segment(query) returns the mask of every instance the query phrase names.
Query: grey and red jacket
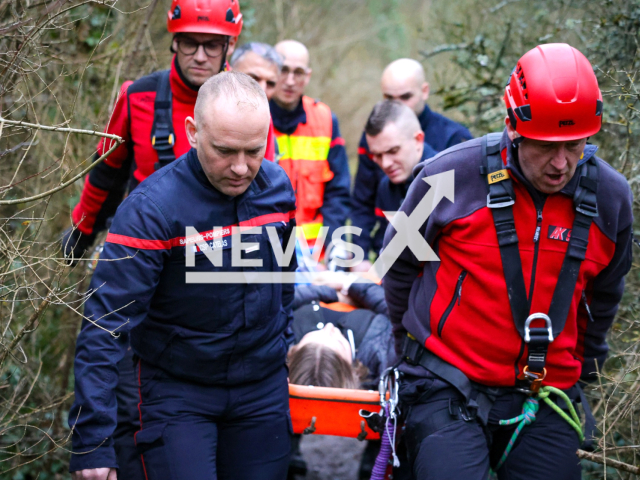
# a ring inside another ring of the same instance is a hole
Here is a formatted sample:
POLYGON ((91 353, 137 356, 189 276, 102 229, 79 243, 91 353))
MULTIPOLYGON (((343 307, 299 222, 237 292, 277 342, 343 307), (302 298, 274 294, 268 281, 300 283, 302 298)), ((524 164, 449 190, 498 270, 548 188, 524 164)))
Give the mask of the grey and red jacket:
MULTIPOLYGON (((398 353, 408 332, 436 356, 461 370, 472 381, 491 386, 513 386, 526 363, 527 348, 514 325, 492 213, 488 207, 486 176, 480 175, 482 160, 480 139, 453 147, 415 168, 415 178, 400 210, 409 215, 430 188, 423 178, 442 172, 455 170, 455 203, 443 199, 420 228, 420 232, 437 254, 440 261, 420 263, 407 248, 384 277, 384 285, 398 353)), ((606 334, 612 323, 622 296, 625 276, 631 265, 632 228, 631 191, 626 179, 603 160, 595 157, 599 167, 597 194, 598 215, 591 226, 586 257, 581 266, 564 330, 549 346, 546 364, 548 373, 544 383, 563 389, 571 388, 580 377, 587 378, 596 371, 595 362, 601 366, 607 354, 606 334)), ((565 256, 575 215, 573 197, 579 178, 578 174, 559 192, 545 197, 534 189, 523 176, 518 166, 517 153, 504 132, 501 143, 502 157, 511 176, 516 197, 513 209, 525 284, 530 300, 530 313, 548 312, 559 272, 565 256), (533 241, 539 217, 541 229, 538 242, 533 241)), ((581 163, 594 156, 596 147, 587 144, 581 163)), ((391 225, 385 234, 385 247, 396 233, 391 225)))
POLYGON ((85 305, 85 317, 77 342, 75 364, 75 400, 68 421, 73 427, 73 452, 90 452, 82 455, 72 455, 70 470, 115 466, 115 453, 110 439, 116 426, 116 400, 114 390, 118 381, 117 365, 130 344, 137 357, 184 381, 224 386, 250 383, 267 377, 285 365, 285 356, 293 335, 291 327, 294 284, 266 283, 186 283, 187 272, 262 272, 295 271, 296 263, 279 268, 265 227, 273 226, 285 248, 295 224, 295 196, 284 169, 264 159, 258 174, 245 193, 233 198, 222 194, 210 184, 202 169, 195 150, 191 151, 152 175, 135 189, 119 206, 90 286, 92 292, 85 305), (261 267, 232 267, 231 226, 262 227, 262 234, 242 234, 242 243, 258 243, 260 248, 242 252, 242 259, 262 259, 261 267), (222 266, 215 267, 194 241, 207 241, 207 249, 222 249, 222 266), (195 266, 189 268, 186 263, 187 248, 195 253, 195 266), (186 227, 194 227, 203 237, 186 236, 186 227))
MULTIPOLYGON (((358 167, 354 183, 351 199, 351 224, 362 229, 361 236, 354 236, 353 242, 363 248, 368 253, 370 249, 377 254, 382 246, 384 234, 384 228, 379 228, 374 236, 371 235, 378 220, 375 210, 376 204, 376 194, 380 182, 385 176, 384 172, 372 159, 366 139, 365 133, 363 131, 358 148, 358 167)), ((448 148, 472 138, 471 134, 466 127, 430 109, 426 104, 423 112, 417 117, 425 136, 425 144, 430 146, 434 155, 448 148)))
MULTIPOLYGON (((72 213, 73 222, 83 234, 90 236, 106 228, 106 221, 114 215, 126 192, 131 190, 155 171, 158 155, 151 142, 154 119, 154 105, 162 71, 157 71, 134 82, 128 81, 123 84, 105 132, 117 135, 126 140, 112 154, 99 164, 87 175, 80 199, 72 213)), ((176 159, 190 150, 185 128, 186 117, 193 116, 198 89, 189 83, 182 73, 174 55, 171 65, 169 78, 172 97, 171 107, 173 128, 175 139, 173 150, 176 159)), ((267 142, 267 151, 264 158, 274 161, 275 136, 271 125, 267 142)), ((111 146, 110 140, 103 138, 98 145, 96 158, 104 154, 111 146)))

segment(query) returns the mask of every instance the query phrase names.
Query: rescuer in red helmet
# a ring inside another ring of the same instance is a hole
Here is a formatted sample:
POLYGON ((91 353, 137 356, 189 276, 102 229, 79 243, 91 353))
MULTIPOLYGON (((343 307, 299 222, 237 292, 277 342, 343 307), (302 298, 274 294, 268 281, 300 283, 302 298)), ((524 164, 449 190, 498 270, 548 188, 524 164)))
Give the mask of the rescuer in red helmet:
POLYGON ((602 128, 603 99, 592 66, 582 53, 565 43, 537 46, 522 57, 510 77, 504 96, 508 114, 505 130, 451 148, 417 167, 414 181, 396 217, 427 218, 422 222, 396 222, 387 230, 383 254, 396 259, 383 282, 403 374, 400 396, 406 416, 403 436, 414 478, 485 480, 493 469, 500 479, 581 479, 581 470, 576 451, 584 440, 589 443, 595 424, 577 381, 593 379, 607 356, 606 334, 613 321, 623 292, 624 278, 631 266, 632 224, 631 192, 625 177, 595 155, 597 148, 586 141, 602 128), (583 433, 575 407, 582 402, 586 421, 583 433), (434 206, 420 201, 435 188, 434 206), (407 248, 408 228, 415 231, 407 248))
MULTIPOLYGON (((72 263, 77 261, 94 242, 96 235, 107 228, 117 208, 126 194, 153 173, 186 153, 190 148, 185 129, 185 120, 193 115, 199 88, 209 78, 226 69, 226 56, 231 55, 244 23, 238 0, 173 0, 167 15, 167 29, 173 36, 170 48, 174 53, 170 69, 153 73, 134 82, 128 81, 122 85, 119 96, 105 131, 123 137, 126 141, 86 177, 80 200, 72 212, 73 226, 64 233, 62 243, 65 255, 72 263)), ((139 401, 137 381, 134 372, 132 352, 131 348, 119 365, 119 377, 116 392, 118 403, 118 425, 109 446, 113 443, 117 460, 104 457, 104 449, 96 449, 90 453, 72 456, 71 471, 81 471, 93 469, 98 466, 118 466, 119 478, 130 480, 145 479, 139 452, 134 441, 134 434, 140 427, 137 405, 139 401)), ((270 130, 266 151, 272 153, 266 157, 273 161, 275 137, 270 130)), ((111 146, 106 142, 99 142, 96 159, 111 146)), ((90 478, 78 473, 75 478, 90 478)))
MULTIPOLYGON (((192 116, 199 87, 209 78, 225 69, 227 56, 232 54, 243 24, 238 0, 173 0, 167 15, 167 30, 173 35, 171 50, 175 53, 169 70, 155 72, 134 82, 128 81, 122 85, 119 97, 105 131, 123 137, 126 141, 86 177, 80 200, 72 212, 73 226, 65 232, 62 243, 65 255, 72 263, 77 261, 93 243, 98 233, 105 230, 124 196, 155 171, 168 164, 188 151, 189 147, 184 125, 187 117, 192 116)), ((267 158, 273 161, 275 136, 270 132, 267 158)), ((100 141, 97 150, 97 158, 110 148, 110 144, 100 141)))

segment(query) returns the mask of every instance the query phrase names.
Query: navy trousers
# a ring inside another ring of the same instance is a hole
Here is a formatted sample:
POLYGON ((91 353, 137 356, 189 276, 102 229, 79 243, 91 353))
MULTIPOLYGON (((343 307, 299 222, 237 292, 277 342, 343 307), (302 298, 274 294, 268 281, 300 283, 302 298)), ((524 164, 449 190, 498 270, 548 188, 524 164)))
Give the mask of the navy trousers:
POLYGON ((133 352, 130 346, 126 355, 118 365, 119 373, 118 384, 115 391, 118 405, 117 427, 114 433, 114 444, 118 466, 118 478, 126 480, 145 480, 142 462, 134 441, 134 435, 140 428, 138 405, 140 401, 137 374, 137 368, 134 364, 133 352))
MULTIPOLYGON (((487 480, 490 469, 495 469, 513 433, 515 426, 499 426, 499 420, 513 418, 521 413, 526 396, 515 392, 499 396, 490 411, 487 425, 483 425, 469 412, 464 408, 464 398, 449 384, 437 378, 406 377, 401 388, 401 398, 406 416, 403 440, 409 460, 410 470, 414 480, 487 480)), ((535 422, 523 429, 506 461, 496 473, 500 480, 579 480, 581 476, 580 462, 575 453, 581 444, 574 429, 544 402, 540 402, 540 406, 535 422)), ((559 401, 559 406, 567 408, 559 401)))
POLYGON ((135 442, 148 480, 183 480, 187 479, 210 480, 224 479, 243 480, 285 480, 289 461, 292 430, 289 406, 287 371, 284 365, 277 373, 256 383, 236 386, 221 386, 203 385, 182 381, 144 362, 139 362, 140 411, 141 429, 135 434, 135 442))

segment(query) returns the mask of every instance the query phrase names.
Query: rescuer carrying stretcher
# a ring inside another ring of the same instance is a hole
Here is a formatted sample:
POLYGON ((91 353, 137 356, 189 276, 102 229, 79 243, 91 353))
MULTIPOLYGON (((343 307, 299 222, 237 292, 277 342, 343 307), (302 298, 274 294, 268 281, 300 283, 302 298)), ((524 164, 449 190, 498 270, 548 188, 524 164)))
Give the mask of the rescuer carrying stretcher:
MULTIPOLYGON (((624 277, 631 267, 632 224, 631 191, 625 178, 595 154, 597 148, 586 141, 601 129, 603 101, 592 66, 578 50, 565 44, 546 44, 528 51, 517 64, 504 91, 507 112, 505 132, 458 144, 419 166, 400 211, 410 215, 431 187, 424 179, 454 169, 456 202, 441 201, 418 231, 438 255, 440 262, 423 262, 405 248, 383 280, 398 353, 402 356, 400 398, 406 418, 403 436, 414 478, 486 480, 492 468, 500 479, 580 479, 582 470, 575 454, 583 437, 573 404, 584 399, 578 381, 593 379, 609 351, 605 339, 622 297, 624 277)), ((396 231, 391 227, 386 231, 385 248, 393 241, 396 231)), ((586 402, 582 401, 587 419, 585 429, 589 438, 590 423, 586 402)))

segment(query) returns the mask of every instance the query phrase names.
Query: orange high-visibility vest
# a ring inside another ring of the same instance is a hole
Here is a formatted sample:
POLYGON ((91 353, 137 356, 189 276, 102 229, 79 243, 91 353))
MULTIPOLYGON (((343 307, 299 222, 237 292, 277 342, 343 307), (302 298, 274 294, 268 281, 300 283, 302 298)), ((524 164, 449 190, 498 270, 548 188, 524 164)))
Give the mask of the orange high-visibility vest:
POLYGON ((330 108, 325 104, 303 95, 302 102, 306 115, 307 121, 298 125, 295 131, 290 135, 285 134, 274 128, 280 154, 279 165, 283 167, 290 179, 296 195, 297 205, 296 222, 297 226, 301 227, 310 246, 318 236, 324 220, 319 210, 323 204, 325 185, 334 177, 334 173, 330 170, 328 159, 332 134, 332 116, 330 108))

